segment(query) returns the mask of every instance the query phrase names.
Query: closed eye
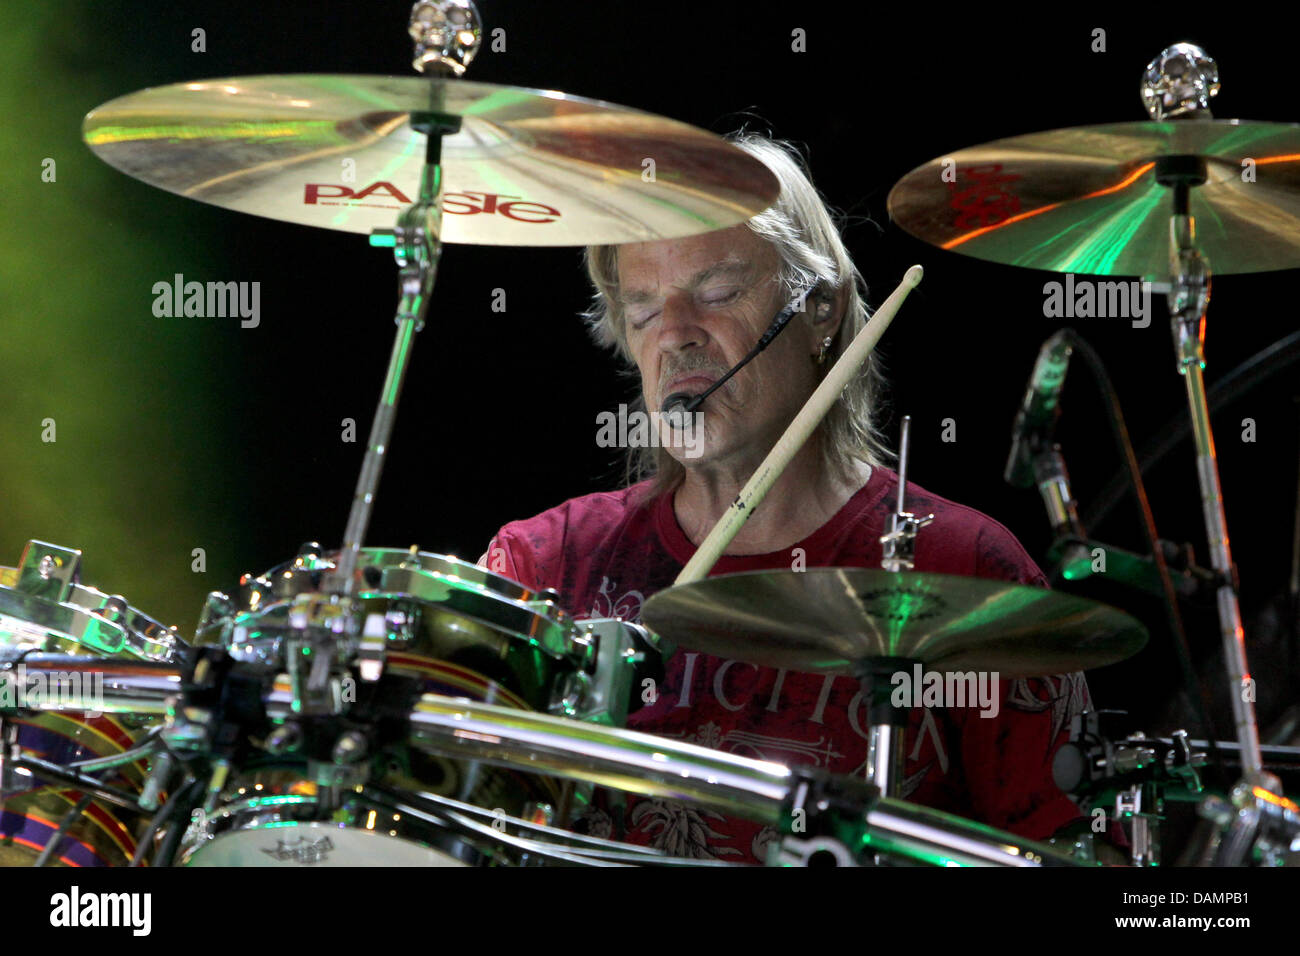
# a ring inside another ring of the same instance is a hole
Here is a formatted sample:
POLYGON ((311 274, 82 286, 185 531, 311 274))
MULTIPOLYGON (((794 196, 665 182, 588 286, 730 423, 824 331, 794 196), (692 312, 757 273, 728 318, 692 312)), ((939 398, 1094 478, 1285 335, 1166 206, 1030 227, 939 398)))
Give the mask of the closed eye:
POLYGON ((638 331, 642 330, 653 319, 660 314, 659 309, 652 312, 645 312, 633 314, 629 317, 629 321, 632 328, 638 331))
POLYGON ((740 295, 742 290, 738 288, 721 290, 712 290, 700 298, 704 304, 712 306, 719 306, 728 304, 736 300, 740 295))

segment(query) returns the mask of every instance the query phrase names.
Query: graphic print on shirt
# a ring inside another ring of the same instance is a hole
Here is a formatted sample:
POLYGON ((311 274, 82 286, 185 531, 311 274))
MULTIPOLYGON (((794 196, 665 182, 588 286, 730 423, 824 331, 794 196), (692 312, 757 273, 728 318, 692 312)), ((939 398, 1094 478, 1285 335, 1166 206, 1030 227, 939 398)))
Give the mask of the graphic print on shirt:
POLYGON ((741 850, 717 842, 728 838, 731 834, 712 829, 709 822, 724 826, 729 821, 723 815, 711 810, 685 806, 677 802, 655 798, 640 800, 633 808, 630 815, 631 829, 648 837, 648 845, 672 856, 700 859, 719 859, 729 856, 742 856, 741 850))
POLYGON ((1011 688, 1007 696, 1007 705, 1017 710, 1032 713, 1038 713, 1050 709, 1052 724, 1047 746, 1050 752, 1052 743, 1063 730, 1068 730, 1073 717, 1088 708, 1091 704, 1085 678, 1081 672, 1034 679, 1017 679, 1011 682, 1011 688), (1047 694, 1046 701, 1033 690, 1033 683, 1044 687, 1047 694))
POLYGON ((602 582, 593 601, 590 618, 617 618, 637 624, 641 623, 641 612, 645 597, 640 590, 630 590, 613 600, 611 596, 616 588, 616 583, 606 576, 602 576, 602 582))

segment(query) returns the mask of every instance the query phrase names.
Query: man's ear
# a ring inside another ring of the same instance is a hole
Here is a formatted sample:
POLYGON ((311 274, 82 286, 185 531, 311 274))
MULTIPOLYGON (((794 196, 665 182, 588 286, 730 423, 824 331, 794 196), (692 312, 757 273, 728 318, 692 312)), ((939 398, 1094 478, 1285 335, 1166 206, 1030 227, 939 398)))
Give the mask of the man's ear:
POLYGON ((814 328, 819 336, 836 337, 846 310, 849 290, 847 284, 836 290, 828 291, 819 288, 811 310, 814 328))

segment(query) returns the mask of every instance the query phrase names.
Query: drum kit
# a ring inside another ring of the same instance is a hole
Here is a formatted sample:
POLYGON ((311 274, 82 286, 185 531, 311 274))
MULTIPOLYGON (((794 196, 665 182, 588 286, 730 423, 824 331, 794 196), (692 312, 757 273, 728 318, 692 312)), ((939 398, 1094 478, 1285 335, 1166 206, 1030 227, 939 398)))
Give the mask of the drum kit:
MULTIPOLYGON (((292 560, 210 595, 192 635, 163 626, 122 599, 81 584, 81 551, 31 540, 14 568, 0 568, 0 864, 89 866, 289 866, 408 865, 727 866, 575 832, 569 826, 596 786, 683 802, 777 827, 769 865, 1097 866, 1090 843, 1038 843, 899 799, 899 714, 873 705, 867 779, 747 758, 625 729, 629 703, 677 645, 792 670, 856 675, 868 690, 884 671, 905 663, 1033 677, 1107 665, 1136 653, 1148 635, 1129 614, 1083 598, 1003 582, 914 572, 909 551, 922 524, 899 503, 883 569, 815 569, 706 577, 716 555, 646 602, 643 622, 573 618, 553 591, 538 591, 452 556, 363 544, 415 335, 427 320, 442 243, 579 246, 673 238, 741 223, 773 202, 779 185, 765 166, 719 138, 672 120, 567 94, 464 81, 482 33, 469 0, 420 0, 411 11, 417 78, 299 75, 226 78, 149 89, 111 101, 85 117, 84 140, 104 162, 151 185, 233 210, 368 236, 393 250, 400 271, 396 337, 341 548, 306 544, 292 560), (356 174, 338 186, 341 161, 356 174)), ((1202 119, 1218 78, 1200 53, 1181 46, 1153 66, 1145 84, 1154 121, 1033 134, 965 150, 916 169, 893 189, 889 209, 900 226, 932 244, 993 261, 1073 273, 1167 275, 1178 357, 1192 407, 1223 634, 1233 686, 1249 679, 1201 374, 1209 270, 1243 272, 1300 265, 1300 126, 1202 119), (1243 186, 1240 159, 1252 156, 1258 180, 1243 186)), ((1158 807, 1165 796, 1199 800, 1210 833, 1198 859, 1211 864, 1281 863, 1300 843, 1300 811, 1270 769, 1298 764, 1293 748, 1260 748, 1250 695, 1240 694, 1235 722, 1240 782, 1218 794, 1202 792, 1208 740, 1105 736, 1101 715, 1084 715, 1057 761, 1057 778, 1078 794, 1114 800, 1137 866, 1159 862, 1158 807)))

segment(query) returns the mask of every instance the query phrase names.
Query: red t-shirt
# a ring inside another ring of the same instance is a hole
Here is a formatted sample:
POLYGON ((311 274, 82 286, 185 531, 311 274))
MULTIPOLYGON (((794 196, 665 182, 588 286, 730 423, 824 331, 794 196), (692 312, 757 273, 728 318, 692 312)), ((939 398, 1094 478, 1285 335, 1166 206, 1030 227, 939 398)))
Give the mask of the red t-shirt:
MULTIPOLYGON (((980 821, 1031 839, 1043 839, 1080 816, 1077 806, 1052 782, 1052 754, 1068 737, 1070 717, 1087 706, 1088 693, 1081 673, 1040 679, 999 681, 1000 707, 996 717, 981 717, 977 708, 916 708, 906 734, 903 798, 980 821)), ((670 659, 656 700, 629 716, 628 727, 784 765, 809 764, 843 774, 864 775, 868 744, 858 679, 793 673, 680 649, 670 659)), ((644 599, 671 584, 696 549, 677 524, 671 494, 647 501, 645 483, 624 490, 578 497, 530 519, 506 524, 493 539, 486 557, 489 568, 533 588, 555 588, 562 606, 579 618, 615 616, 639 622, 644 599)), ((774 829, 700 808, 627 795, 624 821, 615 802, 596 801, 586 814, 587 832, 652 846, 678 856, 763 863, 774 829)), ((1046 587, 1045 577, 1007 528, 979 512, 940 497, 908 482, 907 505, 911 512, 936 516, 916 537, 916 571, 977 576, 1046 587)), ((877 466, 865 484, 830 521, 793 548, 767 554, 722 557, 711 574, 790 568, 799 560, 807 567, 881 567, 881 536, 896 501, 898 474, 877 466)))

